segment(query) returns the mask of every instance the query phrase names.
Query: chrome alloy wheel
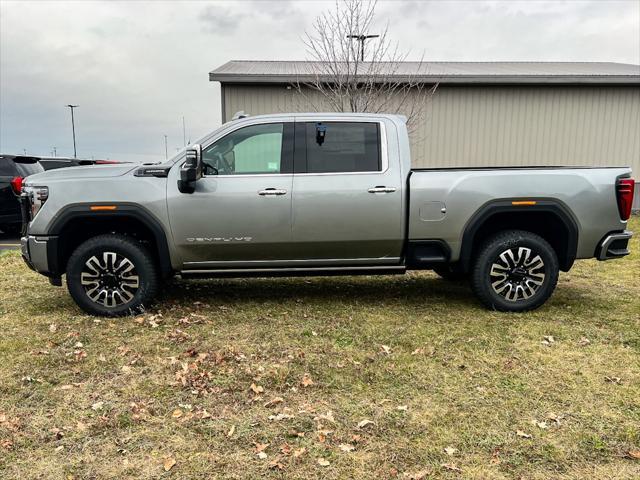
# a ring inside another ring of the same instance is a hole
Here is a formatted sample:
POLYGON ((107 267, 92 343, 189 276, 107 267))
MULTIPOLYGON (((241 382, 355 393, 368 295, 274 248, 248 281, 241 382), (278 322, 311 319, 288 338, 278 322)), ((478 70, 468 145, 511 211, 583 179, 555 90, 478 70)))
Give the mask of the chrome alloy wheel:
POLYGON ((545 265, 540 255, 534 253, 529 247, 513 247, 502 252, 492 265, 489 275, 492 287, 495 292, 507 300, 514 302, 528 299, 534 295, 544 283, 545 277, 545 265))
POLYGON ((115 307, 126 303, 132 300, 139 287, 139 278, 134 265, 128 258, 114 252, 102 252, 102 259, 95 255, 87 260, 81 273, 81 284, 86 294, 93 302, 102 304, 107 307, 115 307))

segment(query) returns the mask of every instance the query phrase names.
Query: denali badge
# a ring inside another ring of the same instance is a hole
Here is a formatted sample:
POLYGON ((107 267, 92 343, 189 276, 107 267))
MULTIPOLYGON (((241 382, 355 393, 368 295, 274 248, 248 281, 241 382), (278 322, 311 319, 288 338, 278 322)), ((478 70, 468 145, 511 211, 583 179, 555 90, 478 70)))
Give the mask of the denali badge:
POLYGON ((251 242, 253 237, 195 237, 186 238, 187 242, 205 242, 209 243, 218 242, 251 242))

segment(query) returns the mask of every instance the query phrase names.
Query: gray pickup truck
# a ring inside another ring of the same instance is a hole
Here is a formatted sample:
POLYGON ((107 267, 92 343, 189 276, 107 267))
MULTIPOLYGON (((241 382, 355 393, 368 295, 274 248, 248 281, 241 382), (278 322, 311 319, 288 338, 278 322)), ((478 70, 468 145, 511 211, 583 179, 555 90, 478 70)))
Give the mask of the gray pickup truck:
POLYGON ((477 297, 485 306, 502 311, 523 311, 537 308, 547 300, 555 288, 560 270, 568 271, 576 259, 593 258, 604 260, 626 256, 632 233, 626 230, 634 190, 630 168, 575 168, 547 167, 412 169, 405 119, 392 115, 352 114, 284 114, 244 118, 228 123, 168 161, 159 164, 80 167, 47 172, 27 177, 21 197, 23 216, 22 253, 27 264, 59 286, 65 274, 69 291, 79 307, 92 314, 113 316, 139 312, 152 301, 163 281, 178 273, 182 278, 205 277, 382 274, 400 274, 409 270, 432 269, 444 277, 468 279, 477 297))

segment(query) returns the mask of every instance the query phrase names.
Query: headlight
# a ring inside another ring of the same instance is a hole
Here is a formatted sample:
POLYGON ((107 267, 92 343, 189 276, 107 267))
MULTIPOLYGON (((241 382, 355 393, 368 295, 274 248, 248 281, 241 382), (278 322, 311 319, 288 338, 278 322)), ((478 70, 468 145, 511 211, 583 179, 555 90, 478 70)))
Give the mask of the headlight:
POLYGON ((29 202, 30 208, 30 213, 31 219, 34 219, 36 215, 48 198, 49 194, 48 187, 42 186, 23 186, 22 195, 26 196, 29 202))

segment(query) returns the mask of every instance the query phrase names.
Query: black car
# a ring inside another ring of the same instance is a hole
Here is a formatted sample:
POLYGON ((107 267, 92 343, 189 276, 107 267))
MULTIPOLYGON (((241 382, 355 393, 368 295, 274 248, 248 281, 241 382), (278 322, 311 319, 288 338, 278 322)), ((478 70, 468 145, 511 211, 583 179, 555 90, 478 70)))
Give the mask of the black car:
POLYGON ((19 199, 23 180, 26 176, 45 171, 44 170, 37 157, 4 155, 0 155, 0 230, 5 233, 19 233, 22 220, 19 199))

